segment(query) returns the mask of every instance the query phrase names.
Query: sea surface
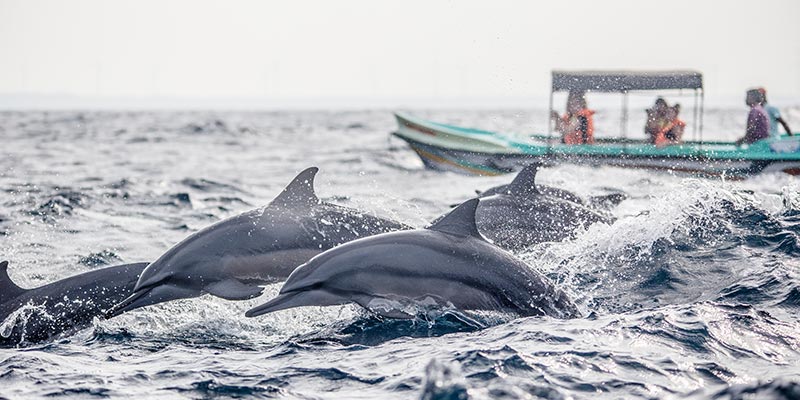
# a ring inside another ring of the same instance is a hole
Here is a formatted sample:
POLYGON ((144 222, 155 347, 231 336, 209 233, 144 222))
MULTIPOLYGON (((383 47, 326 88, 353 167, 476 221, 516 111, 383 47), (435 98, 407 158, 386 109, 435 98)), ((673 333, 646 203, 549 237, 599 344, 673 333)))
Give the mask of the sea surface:
MULTIPOLYGON (((518 254, 530 267, 543 272, 577 300, 584 317, 570 320, 482 315, 470 322, 448 316, 408 321, 383 320, 352 306, 292 309, 256 318, 244 318, 244 311, 274 295, 281 285, 269 286, 262 298, 237 303, 207 296, 140 309, 110 320, 95 320, 91 327, 47 343, 0 349, 0 398, 143 398, 572 399, 665 398, 717 399, 800 398, 800 179, 782 174, 765 174, 741 181, 702 179, 662 172, 565 165, 541 170, 538 181, 589 196, 623 191, 629 198, 609 211, 618 219, 611 225, 595 225, 562 242, 541 244, 518 254)), ((343 112, 0 112, 0 259, 11 261, 10 276, 23 287, 34 287, 89 270, 123 263, 150 261, 189 234, 226 217, 267 204, 301 169, 318 165, 317 192, 326 201, 361 209, 420 227, 481 189, 508 182, 513 176, 475 177, 428 171, 402 141, 388 137, 395 124, 390 110, 343 112)), ((544 110, 414 111, 436 121, 522 133, 542 131, 546 122, 544 110)), ((706 117, 706 138, 733 139, 742 134, 746 110, 709 108, 706 117)), ((598 112, 599 135, 610 134, 614 119, 598 112)), ((783 111, 799 127, 800 108, 783 111)))

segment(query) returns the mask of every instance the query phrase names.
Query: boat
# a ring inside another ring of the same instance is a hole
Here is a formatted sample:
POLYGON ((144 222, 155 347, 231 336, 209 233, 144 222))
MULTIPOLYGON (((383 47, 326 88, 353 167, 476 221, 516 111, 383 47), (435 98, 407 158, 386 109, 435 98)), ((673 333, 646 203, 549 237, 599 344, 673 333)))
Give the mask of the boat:
POLYGON ((495 175, 513 172, 531 163, 538 163, 546 166, 567 163, 596 166, 605 165, 627 168, 640 168, 672 171, 701 176, 739 178, 766 172, 783 172, 800 176, 800 134, 766 139, 747 145, 737 146, 734 142, 702 141, 702 116, 703 112, 702 75, 694 71, 601 72, 593 71, 553 71, 553 88, 549 105, 552 111, 552 94, 557 91, 586 90, 604 92, 620 92, 625 96, 632 91, 671 89, 690 89, 695 91, 695 104, 693 126, 695 140, 659 147, 646 140, 632 139, 624 136, 628 109, 623 107, 622 129, 623 137, 613 138, 595 138, 595 144, 567 145, 551 133, 520 137, 516 135, 457 126, 424 120, 407 114, 395 113, 399 128, 391 134, 405 141, 429 169, 473 175, 495 175))

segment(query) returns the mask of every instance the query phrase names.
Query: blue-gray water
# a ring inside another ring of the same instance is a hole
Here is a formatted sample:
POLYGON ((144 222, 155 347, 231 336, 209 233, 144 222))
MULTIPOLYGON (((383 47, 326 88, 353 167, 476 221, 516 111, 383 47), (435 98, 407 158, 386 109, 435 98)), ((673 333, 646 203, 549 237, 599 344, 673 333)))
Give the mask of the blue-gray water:
MULTIPOLYGON (((577 300, 585 317, 571 320, 480 316, 485 326, 473 326, 446 315, 432 321, 392 321, 376 319, 351 306, 294 309, 253 319, 244 318, 244 311, 277 292, 279 284, 268 288, 265 298, 236 303, 208 296, 141 309, 49 343, 0 351, 0 397, 225 398, 399 398, 452 399, 469 398, 550 399, 573 398, 797 398, 800 394, 800 242, 800 183, 786 174, 765 175, 738 182, 698 179, 648 171, 562 166, 540 171, 540 182, 572 190, 584 196, 623 190, 630 198, 613 210, 617 223, 591 227, 570 241, 543 244, 519 254, 530 266, 546 273, 577 300)), ((321 112, 0 113, 0 259, 11 260, 11 277, 27 288, 106 265, 152 260, 186 235, 218 220, 267 203, 301 168, 319 165, 318 192, 324 199, 420 226, 478 190, 506 182, 512 177, 477 178, 423 170, 417 157, 399 141, 386 139, 394 124, 389 111, 321 112)), ((437 120, 479 127, 527 131, 540 114, 511 111, 418 113, 437 120)), ((710 110, 706 127, 727 132, 720 137, 736 138, 744 121, 741 110, 710 110)))

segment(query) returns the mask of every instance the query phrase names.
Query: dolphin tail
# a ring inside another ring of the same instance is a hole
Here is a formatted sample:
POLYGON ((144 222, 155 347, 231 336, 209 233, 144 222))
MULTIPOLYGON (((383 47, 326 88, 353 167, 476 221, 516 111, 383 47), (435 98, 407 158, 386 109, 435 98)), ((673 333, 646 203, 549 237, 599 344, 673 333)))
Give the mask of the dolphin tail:
POLYGON ((170 285, 164 285, 151 287, 136 291, 130 296, 104 313, 106 320, 128 311, 147 306, 169 301, 180 299, 198 297, 202 293, 197 291, 185 289, 170 285))
POLYGON ((246 317, 253 317, 273 312, 297 307, 308 306, 324 306, 345 304, 351 302, 351 300, 331 293, 324 290, 316 289, 318 290, 298 291, 280 294, 275 298, 259 306, 252 308, 245 313, 246 317))

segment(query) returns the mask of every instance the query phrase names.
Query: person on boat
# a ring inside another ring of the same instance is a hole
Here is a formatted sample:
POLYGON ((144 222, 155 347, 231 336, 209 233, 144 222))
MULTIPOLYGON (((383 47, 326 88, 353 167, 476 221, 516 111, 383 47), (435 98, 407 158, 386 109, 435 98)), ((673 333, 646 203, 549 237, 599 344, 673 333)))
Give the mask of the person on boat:
POLYGON ((763 100, 761 104, 769 117, 770 127, 769 129, 771 138, 780 138, 780 136, 778 125, 781 124, 789 136, 793 135, 792 131, 785 120, 782 117, 779 110, 775 107, 769 104, 768 103, 766 97, 766 90, 763 88, 758 88, 763 100))
POLYGON ((672 144, 678 144, 682 143, 682 137, 686 124, 679 118, 680 104, 675 104, 673 107, 666 107, 664 118, 664 124, 661 129, 657 132, 653 141, 655 145, 660 147, 672 144))
POLYGON ((745 136, 739 139, 734 143, 740 147, 743 143, 750 144, 769 137, 769 117, 762 106, 763 98, 762 93, 757 89, 752 89, 747 91, 745 102, 750 108, 747 121, 745 136))
POLYGON ((568 96, 565 115, 559 117, 556 112, 551 113, 551 118, 555 120, 556 130, 562 134, 562 142, 566 144, 594 144, 593 129, 593 110, 588 109, 584 92, 571 91, 568 96))
POLYGON ((656 136, 668 122, 666 117, 668 106, 667 102, 662 97, 657 98, 653 107, 646 110, 647 118, 644 129, 649 138, 651 143, 655 143, 656 136))

